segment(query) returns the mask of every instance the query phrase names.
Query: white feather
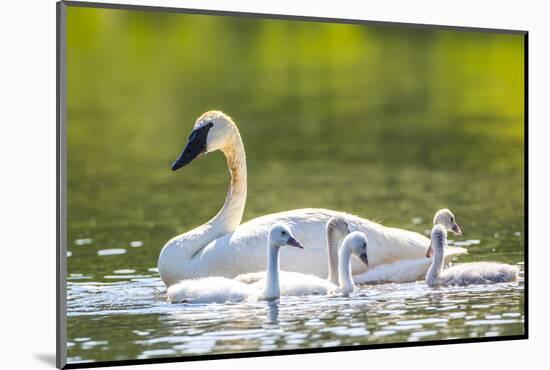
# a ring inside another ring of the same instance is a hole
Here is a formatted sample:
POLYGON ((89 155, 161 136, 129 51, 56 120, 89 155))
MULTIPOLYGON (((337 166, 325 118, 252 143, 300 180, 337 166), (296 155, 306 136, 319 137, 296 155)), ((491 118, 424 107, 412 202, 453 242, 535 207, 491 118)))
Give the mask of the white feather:
POLYGON ((222 277, 209 277, 200 279, 190 279, 179 282, 169 287, 167 290, 168 301, 172 303, 212 303, 216 302, 221 303, 231 301, 237 301, 254 300, 260 295, 260 291, 256 288, 246 284, 230 279, 222 277))
MULTIPOLYGON (((292 272, 283 272, 282 270, 280 277, 280 292, 281 296, 293 296, 316 295, 324 295, 338 290, 338 286, 331 283, 324 279, 311 275, 292 272)), ((266 281, 265 276, 254 283, 250 286, 256 287, 257 289, 264 290, 266 281)))
POLYGON ((507 282, 512 282, 517 280, 518 274, 518 268, 511 265, 493 262, 474 262, 455 265, 443 271, 442 282, 443 285, 460 285, 483 284, 487 284, 507 282))

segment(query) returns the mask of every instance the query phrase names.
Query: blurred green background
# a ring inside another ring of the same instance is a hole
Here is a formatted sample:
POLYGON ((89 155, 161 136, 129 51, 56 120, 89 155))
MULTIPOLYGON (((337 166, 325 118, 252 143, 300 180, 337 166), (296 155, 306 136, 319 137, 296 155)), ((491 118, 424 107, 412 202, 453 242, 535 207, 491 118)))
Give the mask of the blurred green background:
POLYGON ((206 110, 221 109, 235 119, 244 141, 248 164, 248 198, 243 221, 263 214, 303 207, 320 207, 346 211, 387 224, 425 233, 437 208, 448 207, 454 211, 467 239, 480 239, 464 260, 493 259, 515 263, 523 260, 524 204, 524 69, 523 35, 420 29, 374 25, 329 24, 312 22, 69 7, 67 28, 68 102, 68 187, 69 273, 85 274, 98 281, 116 269, 132 268, 139 272, 155 267, 159 253, 166 240, 207 221, 222 205, 229 182, 222 153, 206 155, 175 174, 168 167, 182 150, 196 118, 206 110), (127 249, 125 255, 102 257, 96 251, 111 248, 127 249), (133 240, 143 243, 140 248, 128 247, 133 240))

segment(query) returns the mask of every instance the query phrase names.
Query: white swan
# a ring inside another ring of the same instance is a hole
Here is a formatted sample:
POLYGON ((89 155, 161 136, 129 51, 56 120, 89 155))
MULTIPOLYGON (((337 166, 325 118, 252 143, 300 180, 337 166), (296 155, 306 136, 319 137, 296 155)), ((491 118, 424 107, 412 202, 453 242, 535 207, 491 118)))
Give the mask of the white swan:
MULTIPOLYGON (((356 256, 366 265, 368 265, 367 251, 367 238, 365 234, 357 231, 350 233, 346 222, 340 217, 333 217, 327 224, 327 237, 329 241, 329 267, 330 271, 328 280, 312 275, 287 271, 280 271, 280 287, 282 296, 296 296, 320 294, 339 293, 348 294, 356 288, 352 278, 351 267, 351 260, 352 254, 356 256), (338 251, 339 240, 332 235, 336 233, 345 236, 342 242, 340 250, 338 251)), ((250 273, 237 276, 234 280, 249 284, 260 289, 266 284, 266 275, 263 271, 256 273, 250 273)))
MULTIPOLYGON (((432 263, 433 249, 430 247, 425 257, 410 259, 404 259, 391 264, 382 264, 370 269, 363 273, 359 274, 353 276, 355 284, 396 283, 403 283, 426 279, 426 274, 432 263)), ((462 235, 462 231, 457 223, 453 214, 447 209, 442 209, 436 213, 433 221, 433 225, 440 224, 457 235, 462 235)), ((467 253, 467 249, 460 247, 447 247, 444 252, 445 256, 444 261, 445 265, 450 265, 451 259, 459 255, 467 253)))
MULTIPOLYGON (((447 226, 445 226, 445 221, 448 225, 448 217, 444 222, 436 224, 433 228, 431 234, 431 244, 434 254, 432 264, 426 276, 426 284, 432 287, 439 286, 454 285, 486 284, 517 281, 518 269, 512 265, 489 262, 464 263, 444 269, 444 263, 443 258, 444 254, 444 250, 447 246, 447 226)), ((444 212, 441 217, 446 217, 444 212)))
MULTIPOLYGON (((282 267, 286 270, 305 273, 323 277, 327 276, 325 226, 329 219, 334 216, 345 216, 351 230, 360 231, 369 235, 369 260, 371 267, 383 264, 388 264, 404 259, 420 258, 425 255, 429 245, 429 239, 420 234, 400 229, 387 227, 356 216, 324 209, 300 209, 263 216, 240 225, 245 205, 247 192, 245 152, 239 131, 231 118, 219 111, 209 111, 198 118, 184 150, 171 167, 174 171, 186 165, 202 154, 219 150, 224 153, 231 177, 229 189, 224 205, 217 215, 206 223, 167 242, 160 254, 158 262, 159 273, 165 285, 169 286, 183 279, 210 276, 234 277, 242 273, 258 271, 266 265, 266 257, 262 247, 267 243, 267 231, 276 223, 288 224, 306 247, 299 259, 295 250, 283 249, 282 267)), ((360 261, 353 259, 352 264, 353 273, 365 272, 365 266, 360 261)))
POLYGON ((288 245, 299 248, 303 248, 300 243, 296 240, 287 226, 279 224, 273 226, 269 233, 267 251, 268 258, 267 267, 267 282, 261 290, 258 285, 254 286, 223 277, 210 277, 198 279, 190 279, 181 281, 171 286, 167 290, 168 301, 172 303, 221 303, 231 301, 241 301, 255 299, 264 299, 271 300, 280 297, 279 278, 279 252, 281 246, 288 245))

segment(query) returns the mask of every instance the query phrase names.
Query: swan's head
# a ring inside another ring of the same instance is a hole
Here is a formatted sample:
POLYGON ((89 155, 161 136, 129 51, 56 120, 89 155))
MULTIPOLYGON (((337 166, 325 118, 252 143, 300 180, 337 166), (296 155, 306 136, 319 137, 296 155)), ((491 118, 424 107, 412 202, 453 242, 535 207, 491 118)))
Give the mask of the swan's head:
POLYGON ((175 171, 185 166, 202 154, 218 150, 224 150, 234 135, 239 133, 235 124, 230 117, 220 111, 208 111, 198 118, 190 135, 186 146, 180 155, 172 165, 171 168, 175 171))
MULTIPOLYGON (((454 215, 449 209, 443 209, 436 212, 433 222, 434 226, 439 225, 444 228, 445 232, 450 231, 459 236, 463 235, 461 229, 456 222, 456 219, 454 215)), ((428 258, 432 257, 434 253, 433 246, 433 231, 432 233, 432 242, 429 247, 426 255, 428 258)), ((434 227, 434 230, 441 230, 438 228, 434 227)))
POLYGON ((343 217, 339 216, 333 216, 328 222, 326 226, 327 234, 337 234, 343 238, 344 237, 350 233, 350 231, 349 226, 347 222, 343 217))
POLYGON ((300 243, 294 236, 291 231, 289 227, 283 224, 275 224, 271 229, 269 233, 270 244, 274 246, 279 247, 287 245, 303 249, 303 247, 300 243))
POLYGON ((368 260, 367 249, 368 241, 366 236, 363 232, 355 231, 345 237, 344 241, 342 243, 342 249, 350 249, 352 254, 358 256, 365 265, 368 266, 368 260))
POLYGON ((456 219, 454 215, 450 210, 446 209, 442 209, 437 211, 434 217, 433 224, 436 225, 442 225, 448 231, 450 231, 459 236, 463 235, 461 229, 456 222, 456 219))

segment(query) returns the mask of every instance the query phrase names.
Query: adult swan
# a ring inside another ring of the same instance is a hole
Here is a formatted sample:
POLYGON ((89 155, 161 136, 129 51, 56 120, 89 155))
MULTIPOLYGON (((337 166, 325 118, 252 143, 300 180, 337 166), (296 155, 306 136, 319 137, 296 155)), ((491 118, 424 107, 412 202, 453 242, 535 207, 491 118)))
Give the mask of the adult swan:
MULTIPOLYGON (((325 225, 331 217, 340 216, 345 218, 351 231, 357 230, 366 233, 369 239, 369 263, 371 268, 383 264, 389 264, 404 259, 425 258, 430 243, 429 239, 418 233, 383 226, 352 215, 324 209, 301 209, 267 215, 249 221, 241 225, 247 192, 247 177, 245 151, 238 129, 230 117, 219 111, 208 111, 198 118, 184 150, 172 165, 172 170, 176 171, 203 154, 219 150, 225 155, 231 178, 229 189, 223 207, 216 216, 206 223, 190 231, 175 237, 166 243, 159 256, 158 267, 161 278, 167 287, 181 280, 209 276, 234 277, 243 273, 261 271, 266 265, 267 257, 265 249, 269 231, 274 224, 283 223, 289 226, 296 237, 304 246, 304 250, 297 251, 290 249, 282 251, 281 269, 327 277, 327 249, 325 233, 325 225)), ((354 274, 365 272, 365 266, 359 259, 353 258, 352 270, 354 274)))

